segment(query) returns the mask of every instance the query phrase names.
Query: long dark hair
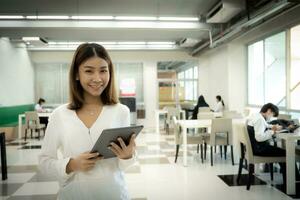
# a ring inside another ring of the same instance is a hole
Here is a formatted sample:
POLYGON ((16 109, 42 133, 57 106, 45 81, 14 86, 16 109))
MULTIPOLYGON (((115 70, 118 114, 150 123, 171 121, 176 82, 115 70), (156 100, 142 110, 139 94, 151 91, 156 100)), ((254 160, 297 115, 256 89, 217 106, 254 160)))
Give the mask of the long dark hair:
POLYGON ((193 114, 192 119, 197 119, 198 111, 199 107, 209 107, 209 106, 206 102, 203 95, 200 95, 198 99, 197 105, 195 107, 193 111, 193 114))
POLYGON ((216 98, 219 102, 220 100, 222 104, 225 108, 225 106, 224 102, 221 96, 219 95, 217 95, 216 98))
POLYGON ((114 68, 110 57, 108 53, 104 47, 98 44, 94 43, 84 43, 79 46, 74 54, 69 74, 70 99, 70 104, 69 102, 68 108, 72 110, 76 110, 80 109, 83 105, 84 101, 83 91, 84 91, 80 83, 76 78, 78 76, 79 66, 88 59, 92 57, 96 56, 105 60, 108 64, 109 71, 110 77, 107 87, 105 89, 99 97, 102 101, 104 105, 112 105, 118 103, 118 100, 115 88, 115 81, 114 68))
POLYGON ((197 105, 198 109, 200 107, 209 107, 209 106, 206 102, 203 95, 200 95, 198 99, 197 105))

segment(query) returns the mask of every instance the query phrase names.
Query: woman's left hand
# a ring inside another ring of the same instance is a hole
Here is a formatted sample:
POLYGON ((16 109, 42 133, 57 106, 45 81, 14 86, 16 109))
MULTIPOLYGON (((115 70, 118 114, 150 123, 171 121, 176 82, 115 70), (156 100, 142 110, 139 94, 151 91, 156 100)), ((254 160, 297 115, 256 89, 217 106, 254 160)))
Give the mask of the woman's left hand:
POLYGON ((132 158, 133 155, 135 151, 136 146, 135 141, 135 134, 133 134, 130 139, 130 142, 128 146, 126 146, 126 145, 122 138, 118 138, 118 140, 120 144, 120 146, 112 142, 110 147, 108 148, 113 151, 116 156, 120 159, 128 159, 132 158))

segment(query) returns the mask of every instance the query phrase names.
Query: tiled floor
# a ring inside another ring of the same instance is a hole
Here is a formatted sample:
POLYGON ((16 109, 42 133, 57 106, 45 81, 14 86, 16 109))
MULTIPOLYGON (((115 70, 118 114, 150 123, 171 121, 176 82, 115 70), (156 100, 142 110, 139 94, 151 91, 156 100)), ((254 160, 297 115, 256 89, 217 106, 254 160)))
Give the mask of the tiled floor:
MULTIPOLYGON (((236 186, 234 174, 236 176, 238 165, 232 166, 229 151, 227 160, 221 159, 219 154, 215 155, 214 167, 210 166, 209 157, 201 164, 200 154, 196 154, 196 146, 188 146, 188 167, 183 167, 182 162, 182 152, 180 151, 178 160, 176 164, 174 162, 175 148, 173 135, 157 134, 151 130, 147 130, 137 138, 137 150, 139 159, 139 163, 126 171, 125 175, 131 199, 142 200, 146 199, 151 200, 161 199, 184 200, 203 199, 212 200, 216 199, 245 200, 263 200, 292 199, 271 185, 282 184, 282 179, 279 173, 275 173, 275 180, 271 183, 269 174, 265 173, 257 173, 257 184, 252 186, 250 191, 246 191, 244 178, 243 176, 240 186, 236 186)), ((13 141, 7 145, 8 180, 0 182, 0 199, 19 200, 35 199, 38 200, 49 200, 56 199, 59 188, 58 183, 55 179, 47 177, 37 171, 37 166, 38 162, 37 157, 40 151, 41 141, 35 140, 28 140, 25 144, 24 141, 13 141)))

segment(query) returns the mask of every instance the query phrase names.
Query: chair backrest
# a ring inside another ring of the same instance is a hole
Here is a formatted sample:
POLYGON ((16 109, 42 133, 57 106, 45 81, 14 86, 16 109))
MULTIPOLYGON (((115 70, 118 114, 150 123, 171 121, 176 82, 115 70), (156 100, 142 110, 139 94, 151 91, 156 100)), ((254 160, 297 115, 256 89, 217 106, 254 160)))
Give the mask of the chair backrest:
POLYGON ((227 141, 229 145, 231 145, 233 144, 232 133, 232 119, 228 118, 215 118, 217 119, 212 119, 211 132, 210 139, 211 145, 216 145, 215 140, 216 134, 219 133, 226 133, 227 135, 227 141))
POLYGON ((278 117, 278 119, 291 120, 292 118, 292 116, 288 114, 279 114, 278 117))
POLYGON ((224 111, 223 113, 223 117, 226 118, 236 118, 240 117, 240 114, 236 111, 224 111))
POLYGON ((214 119, 215 117, 214 118, 214 113, 212 112, 199 112, 197 116, 197 119, 214 119))
POLYGON ((247 128, 248 121, 245 122, 247 123, 240 123, 236 124, 237 128, 238 138, 239 143, 242 143, 246 148, 245 157, 248 161, 248 163, 254 163, 254 156, 253 152, 249 135, 247 128))
POLYGON ((166 120, 168 124, 170 124, 172 120, 172 117, 175 116, 176 116, 177 119, 180 119, 180 110, 179 108, 171 107, 165 107, 165 109, 167 112, 167 120, 166 120))
POLYGON ((250 114, 250 109, 249 108, 245 108, 244 111, 243 115, 244 113, 244 117, 248 117, 250 114))
POLYGON ((28 112, 25 112, 25 118, 26 124, 26 128, 29 128, 29 126, 36 126, 34 125, 39 126, 40 124, 40 122, 38 114, 36 111, 32 111, 28 112))
POLYGON ((210 108, 208 107, 199 107, 198 109, 198 113, 203 112, 211 112, 210 108))

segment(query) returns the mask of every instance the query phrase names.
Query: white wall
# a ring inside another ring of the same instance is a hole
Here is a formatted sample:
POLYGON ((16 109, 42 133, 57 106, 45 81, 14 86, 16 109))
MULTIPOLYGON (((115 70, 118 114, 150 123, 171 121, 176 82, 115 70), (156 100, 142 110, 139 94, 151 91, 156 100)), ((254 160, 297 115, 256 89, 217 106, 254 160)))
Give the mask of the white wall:
MULTIPOLYGON (((126 62, 143 62, 143 72, 144 76, 143 80, 144 90, 144 98, 146 114, 146 119, 140 121, 147 127, 155 127, 155 118, 154 114, 158 104, 157 89, 158 89, 157 82, 157 61, 186 61, 193 60, 198 62, 198 59, 190 56, 184 52, 176 51, 110 51, 109 53, 113 61, 117 63, 126 62)), ((34 63, 42 63, 61 62, 70 63, 72 59, 73 52, 32 52, 31 57, 34 63)))
POLYGON ((207 102, 213 109, 216 103, 215 96, 217 95, 221 95, 227 107, 228 97, 228 49, 227 45, 222 47, 214 50, 207 53, 199 58, 199 94, 204 96, 207 102))
POLYGON ((0 38, 0 99, 0 106, 10 106, 15 105, 34 104, 34 71, 33 66, 31 62, 30 57, 26 49, 21 47, 16 49, 10 42, 8 38, 0 38))

